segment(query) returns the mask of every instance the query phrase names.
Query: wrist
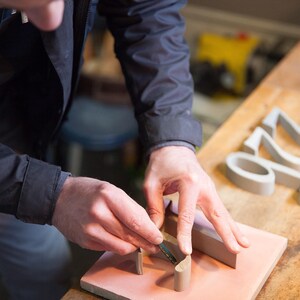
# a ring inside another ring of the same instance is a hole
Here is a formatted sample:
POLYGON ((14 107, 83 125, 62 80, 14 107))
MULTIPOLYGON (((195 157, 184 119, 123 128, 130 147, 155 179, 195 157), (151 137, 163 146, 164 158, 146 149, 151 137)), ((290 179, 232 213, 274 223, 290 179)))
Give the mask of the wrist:
POLYGON ((70 176, 68 176, 65 180, 58 195, 55 205, 53 209, 52 219, 51 221, 51 225, 56 225, 58 220, 57 219, 57 213, 58 207, 62 206, 64 201, 64 200, 69 193, 70 190, 73 182, 74 180, 74 178, 70 176))
POLYGON ((189 147, 187 147, 179 145, 172 145, 168 146, 160 147, 158 148, 153 150, 150 154, 150 159, 152 155, 157 155, 166 154, 172 152, 176 152, 180 151, 181 152, 185 152, 189 154, 193 153, 194 155, 195 153, 195 151, 189 147))
POLYGON ((195 153, 195 146, 187 142, 183 141, 170 141, 168 142, 164 142, 157 144, 153 146, 147 151, 146 155, 148 158, 151 154, 153 152, 159 149, 173 146, 180 147, 185 147, 189 149, 195 153))

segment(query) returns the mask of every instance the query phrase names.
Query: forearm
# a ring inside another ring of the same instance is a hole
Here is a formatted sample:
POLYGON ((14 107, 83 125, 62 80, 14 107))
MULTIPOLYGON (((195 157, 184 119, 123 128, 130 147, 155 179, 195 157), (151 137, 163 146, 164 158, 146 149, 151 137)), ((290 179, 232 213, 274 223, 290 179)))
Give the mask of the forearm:
POLYGON ((100 1, 100 11, 107 15, 109 27, 114 35, 116 42, 115 49, 122 66, 125 75, 128 88, 135 107, 135 111, 140 131, 141 140, 147 151, 158 144, 173 141, 182 141, 193 145, 200 145, 201 139, 201 131, 199 123, 194 121, 191 114, 193 91, 193 84, 189 69, 189 51, 183 37, 185 26, 179 11, 186 1, 163 0, 157 1, 104 1, 100 1))

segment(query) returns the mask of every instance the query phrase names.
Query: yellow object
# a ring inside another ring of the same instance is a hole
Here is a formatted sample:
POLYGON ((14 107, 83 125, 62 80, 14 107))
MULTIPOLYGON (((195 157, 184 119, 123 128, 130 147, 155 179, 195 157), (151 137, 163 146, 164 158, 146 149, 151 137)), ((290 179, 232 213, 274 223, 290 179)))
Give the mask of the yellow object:
POLYGON ((206 33, 199 36, 196 58, 200 61, 208 61, 214 66, 218 66, 224 64, 235 79, 233 88, 237 93, 241 93, 244 91, 246 83, 246 75, 248 63, 251 56, 258 45, 259 39, 255 37, 242 37, 222 36, 215 34, 206 33))

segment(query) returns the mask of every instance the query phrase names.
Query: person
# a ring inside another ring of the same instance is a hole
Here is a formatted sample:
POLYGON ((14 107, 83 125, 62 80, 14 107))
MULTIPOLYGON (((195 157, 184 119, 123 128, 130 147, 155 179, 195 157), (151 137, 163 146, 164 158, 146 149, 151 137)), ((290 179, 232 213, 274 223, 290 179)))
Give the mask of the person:
POLYGON ((66 290, 68 283, 69 251, 64 236, 84 248, 101 251, 108 250, 124 255, 140 247, 152 252, 157 251, 157 246, 163 239, 159 230, 164 219, 163 195, 179 192, 178 244, 184 254, 192 253, 191 233, 196 205, 201 208, 230 251, 237 253, 249 243, 223 205, 210 178, 201 167, 196 158, 194 147, 201 144, 201 128, 191 115, 193 88, 189 67, 189 52, 183 37, 184 31, 184 22, 179 12, 186 1, 162 0, 114 0, 42 0, 0 0, 0 119, 0 212, 0 269, 1 275, 13 299, 58 299, 66 290), (144 186, 147 203, 147 212, 123 191, 110 183, 91 178, 70 176, 59 167, 43 161, 48 144, 56 135, 70 107, 80 70, 82 50, 87 32, 91 30, 96 9, 107 18, 107 25, 115 37, 115 50, 120 62, 133 103, 141 140, 149 159, 144 186))

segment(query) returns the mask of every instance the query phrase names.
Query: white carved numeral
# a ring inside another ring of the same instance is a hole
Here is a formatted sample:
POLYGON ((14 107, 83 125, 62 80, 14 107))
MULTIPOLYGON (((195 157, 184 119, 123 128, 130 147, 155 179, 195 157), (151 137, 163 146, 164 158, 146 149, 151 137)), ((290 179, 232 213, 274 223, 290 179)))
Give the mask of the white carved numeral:
POLYGON ((268 160, 242 152, 236 152, 229 155, 226 160, 227 170, 227 177, 234 183, 241 188, 251 192, 263 195, 268 195, 272 194, 274 190, 275 182, 296 189, 300 188, 300 172, 297 171, 290 168, 268 160))
POLYGON ((259 127, 257 127, 250 137, 244 142, 243 146, 243 150, 248 153, 258 156, 259 150, 260 145, 263 145, 276 162, 296 170, 300 171, 300 158, 293 155, 285 151, 280 147, 276 143, 272 138, 266 131, 259 127))
POLYGON ((263 125, 266 131, 258 126, 253 133, 244 143, 244 151, 249 153, 239 152, 233 153, 228 156, 226 161, 227 169, 227 177, 234 183, 241 188, 251 192, 263 195, 269 195, 273 193, 275 186, 275 182, 296 189, 300 192, 300 158, 290 154, 277 145, 271 136, 275 136, 277 123, 280 122, 285 129, 298 144, 300 144, 300 127, 284 113, 276 107, 263 121, 263 125), (260 145, 263 145, 276 162, 265 159, 258 156, 260 145))
POLYGON ((293 139, 296 143, 300 144, 300 126, 291 119, 288 115, 278 108, 274 108, 266 117, 262 122, 262 127, 267 131, 270 136, 274 138, 276 133, 277 124, 280 123, 282 126, 293 139))

